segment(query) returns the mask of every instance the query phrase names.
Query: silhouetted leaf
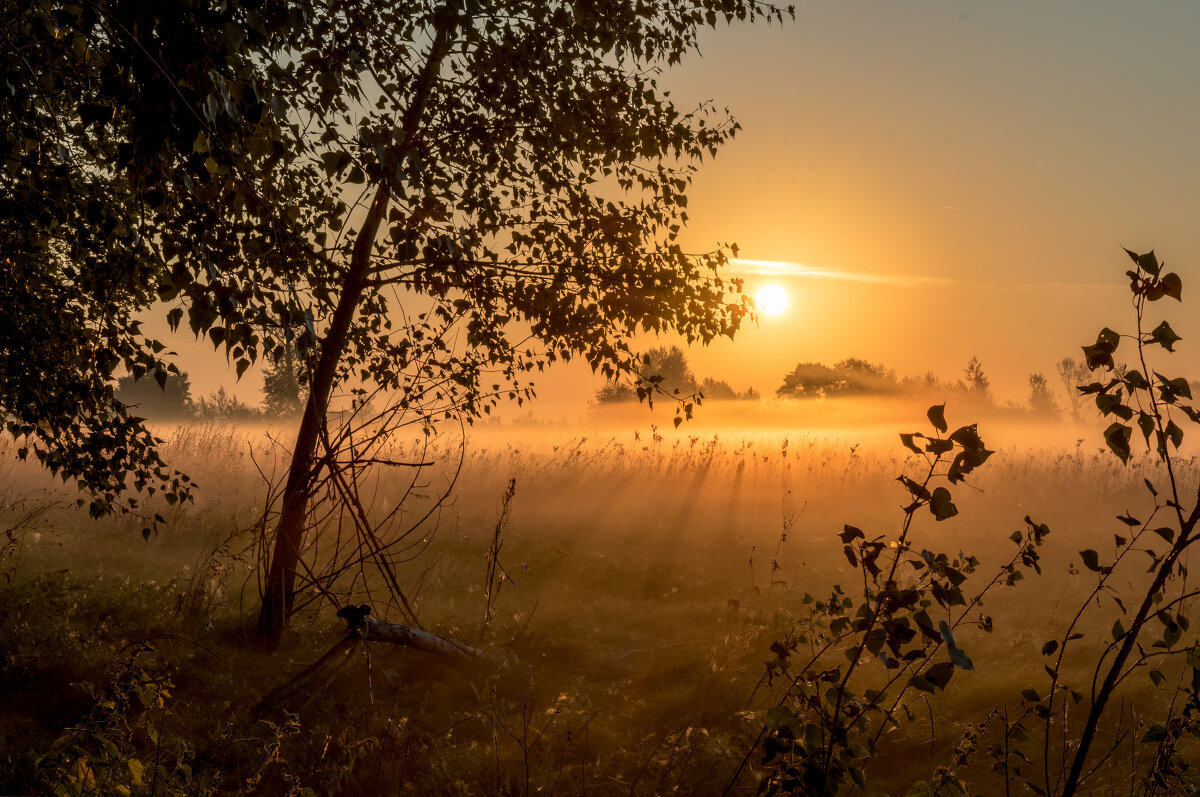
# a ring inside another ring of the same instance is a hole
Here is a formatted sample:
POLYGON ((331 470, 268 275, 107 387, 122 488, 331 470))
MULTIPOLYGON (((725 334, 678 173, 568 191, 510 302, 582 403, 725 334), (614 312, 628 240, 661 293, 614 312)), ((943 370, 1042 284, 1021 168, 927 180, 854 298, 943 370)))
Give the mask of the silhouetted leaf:
POLYGON ((1086 568, 1097 573, 1100 569, 1098 554, 1094 549, 1086 549, 1079 552, 1086 568))
POLYGON ((1120 335, 1106 326, 1098 335, 1096 343, 1090 346, 1083 347, 1086 364, 1092 370, 1102 367, 1114 367, 1114 361, 1112 355, 1118 347, 1120 335))
POLYGON ((959 444, 965 449, 972 451, 982 450, 984 446, 983 442, 978 433, 977 424, 970 424, 957 429, 949 435, 949 439, 959 444))
POLYGON ((1168 322, 1164 320, 1150 333, 1150 340, 1158 344, 1170 352, 1174 352, 1174 344, 1182 339, 1174 331, 1171 327, 1168 322))
POLYGON ((1141 269, 1151 276, 1157 276, 1160 272, 1161 266, 1153 250, 1146 253, 1137 255, 1135 261, 1141 269))
POLYGON ((1179 301, 1181 301, 1182 282, 1177 273, 1169 272, 1161 277, 1160 282, 1166 295, 1179 301))
POLYGON ((1165 727, 1159 724, 1153 724, 1148 728, 1140 739, 1142 743, 1160 742, 1166 739, 1168 735, 1165 727))
POLYGON ((1179 397, 1191 399, 1192 397, 1190 386, 1187 379, 1182 377, 1170 379, 1155 371, 1155 377, 1159 380, 1157 385, 1160 395, 1163 401, 1169 404, 1174 404, 1179 397))
POLYGON ((1156 423, 1153 416, 1145 412, 1139 412, 1138 423, 1140 429, 1148 445, 1150 437, 1156 430, 1156 423))
POLYGON ((973 663, 964 651, 956 646, 952 645, 948 647, 948 652, 952 663, 960 669, 970 671, 974 670, 973 663))
POLYGON ((927 412, 927 417, 931 424, 938 432, 943 434, 947 431, 948 427, 944 416, 945 404, 931 406, 927 412))
POLYGON ((1121 459, 1122 463, 1126 463, 1130 456, 1129 442, 1132 434, 1130 427, 1115 422, 1104 431, 1104 438, 1109 448, 1121 459))
POLYGON ((955 668, 953 662, 940 662, 929 667, 922 673, 910 677, 909 684, 922 691, 932 692, 936 689, 944 689, 951 679, 955 668))
POLYGON ((1184 437, 1184 431, 1172 420, 1168 420, 1165 432, 1166 435, 1177 451, 1181 445, 1184 437))
POLYGON ((856 527, 846 524, 843 529, 838 535, 842 542, 848 544, 856 539, 865 539, 865 535, 863 531, 856 527))
POLYGON ((1175 533, 1174 529, 1167 527, 1160 527, 1153 529, 1154 533, 1161 537, 1169 543, 1174 542, 1175 533))
POLYGON ((952 451, 954 447, 954 443, 947 439, 928 439, 925 448, 926 452, 934 454, 935 456, 944 454, 952 451))
POLYGON ((1111 394, 1104 393, 1097 396, 1095 400, 1096 408, 1105 416, 1112 414, 1116 415, 1124 420, 1130 420, 1134 414, 1134 410, 1130 407, 1124 404, 1118 396, 1111 394))
POLYGON ((1122 380, 1132 393, 1134 391, 1148 388, 1150 384, 1141 373, 1141 372, 1135 369, 1129 369, 1122 380))
POLYGON ((941 521, 953 517, 958 514, 958 509, 952 501, 950 491, 943 487, 938 487, 933 491, 930 503, 930 509, 936 520, 941 521))

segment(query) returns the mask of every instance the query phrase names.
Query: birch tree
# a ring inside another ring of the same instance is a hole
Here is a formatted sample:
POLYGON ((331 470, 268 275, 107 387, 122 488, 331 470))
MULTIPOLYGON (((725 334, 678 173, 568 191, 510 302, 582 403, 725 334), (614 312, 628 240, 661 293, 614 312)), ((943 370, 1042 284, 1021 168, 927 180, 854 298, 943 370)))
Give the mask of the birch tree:
POLYGON ((734 335, 746 311, 738 283, 722 272, 735 246, 688 254, 679 244, 692 174, 739 129, 729 113, 712 103, 680 104, 658 84, 662 72, 697 52, 700 30, 739 22, 781 21, 792 12, 750 0, 582 0, 575 2, 444 0, 398 4, 389 0, 189 2, 158 5, 107 0, 6 5, 3 26, 8 42, 3 186, 5 267, 46 287, 22 292, 4 314, 44 312, 64 289, 79 312, 75 331, 108 330, 120 346, 72 342, 36 366, 52 370, 72 360, 78 397, 61 401, 64 385, 22 386, 21 342, 7 341, 0 405, 13 419, 8 432, 46 454, 50 467, 80 479, 100 513, 136 505, 124 473, 140 472, 135 484, 186 498, 187 485, 154 455, 154 442, 106 386, 124 370, 161 379, 174 368, 162 344, 139 335, 137 314, 150 310, 222 348, 240 375, 263 356, 277 363, 293 351, 309 381, 276 520, 265 531, 270 552, 258 624, 263 635, 278 637, 302 588, 304 537, 315 487, 347 451, 325 426, 337 396, 386 395, 382 426, 479 417, 501 401, 533 398, 533 375, 556 361, 580 358, 605 376, 636 375, 635 334, 672 331, 693 342, 734 335), (108 480, 88 480, 97 462, 70 458, 94 443, 113 453, 108 480), (68 190, 45 194, 47 174, 96 193, 94 206, 68 190), (81 262, 108 293, 78 290, 81 262), (47 220, 20 229, 23 202, 47 220), (47 421, 74 432, 48 435, 47 421))

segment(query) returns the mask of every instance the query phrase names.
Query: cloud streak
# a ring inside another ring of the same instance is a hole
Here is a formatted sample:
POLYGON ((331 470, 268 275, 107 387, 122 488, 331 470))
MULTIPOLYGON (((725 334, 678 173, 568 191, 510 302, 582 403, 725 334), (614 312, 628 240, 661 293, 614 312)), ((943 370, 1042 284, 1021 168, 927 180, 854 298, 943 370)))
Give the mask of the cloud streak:
POLYGON ((962 282, 958 280, 933 277, 925 277, 906 275, 886 275, 852 272, 826 268, 817 268, 794 262, 744 259, 731 260, 734 272, 740 275, 783 277, 819 280, 845 281, 874 284, 912 286, 948 285, 962 282))
POLYGON ((740 276, 754 276, 852 282, 867 284, 915 287, 959 286, 993 290, 1065 290, 1122 288, 1118 283, 1082 283, 1057 281, 1035 282, 1006 282, 989 280, 961 279, 906 275, 885 275, 844 271, 836 269, 811 267, 797 262, 745 259, 731 259, 733 273, 740 276))

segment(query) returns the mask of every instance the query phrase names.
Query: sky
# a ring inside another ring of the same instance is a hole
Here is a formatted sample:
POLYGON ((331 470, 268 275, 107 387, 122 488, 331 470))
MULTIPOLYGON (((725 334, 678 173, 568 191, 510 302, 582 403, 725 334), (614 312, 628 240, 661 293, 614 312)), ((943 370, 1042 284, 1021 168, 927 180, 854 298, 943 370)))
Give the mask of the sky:
MULTIPOLYGON (((1200 27, 1200 3, 1184 0, 1136 3, 1102 0, 860 0, 799 3, 794 24, 727 27, 704 33, 698 56, 660 78, 680 104, 707 99, 729 107, 744 129, 715 159, 704 163, 690 192, 685 248, 697 252, 736 241, 743 261, 735 264, 750 293, 769 281, 787 290, 789 309, 745 327, 735 341, 687 349, 693 371, 770 395, 796 363, 858 357, 887 365, 903 375, 932 371, 943 379, 956 379, 971 356, 979 356, 1000 398, 1023 401, 1030 372, 1054 373, 1055 363, 1093 340, 1102 325, 1127 330, 1132 320, 1123 274, 1129 264, 1121 249, 1154 250, 1184 279, 1184 301, 1199 300, 1200 242, 1195 233, 1200 217, 1200 53, 1193 40, 1200 27)), ((581 413, 600 382, 583 366, 557 367, 539 381, 542 411, 554 416, 581 413)), ((1200 316, 1175 305, 1166 309, 1183 342, 1173 368, 1200 376, 1200 316)), ((176 346, 201 393, 233 379, 198 363, 202 346, 176 346)), ((235 390, 255 402, 260 379, 249 373, 235 390)), ((680 342, 649 338, 646 347, 680 342)))
MULTIPOLYGON (((729 28, 706 37, 703 58, 670 77, 685 92, 726 98, 745 130, 696 180, 689 242, 702 249, 705 239, 736 240, 745 259, 799 264, 782 272, 823 275, 770 278, 748 272, 748 289, 769 278, 787 288, 793 302, 790 311, 747 330, 736 342, 691 354, 697 372, 723 372, 736 355, 745 379, 767 393, 797 361, 862 357, 914 375, 931 369, 944 378, 956 377, 971 356, 979 356, 1000 395, 1020 401, 1029 371, 1053 372, 1054 363, 1090 341, 1105 323, 1119 329, 1131 321, 1123 273, 1129 264, 1120 248, 1153 249, 1185 279, 1200 273, 1196 225, 1200 218, 1200 96, 1195 91, 1200 65, 1193 34, 1200 29, 1200 4, 1189 2, 951 2, 892 0, 885 2, 807 2, 799 5, 794 26, 729 28)), ((1199 360, 1186 341, 1200 330, 1175 308, 1183 361, 1192 369, 1199 360)))

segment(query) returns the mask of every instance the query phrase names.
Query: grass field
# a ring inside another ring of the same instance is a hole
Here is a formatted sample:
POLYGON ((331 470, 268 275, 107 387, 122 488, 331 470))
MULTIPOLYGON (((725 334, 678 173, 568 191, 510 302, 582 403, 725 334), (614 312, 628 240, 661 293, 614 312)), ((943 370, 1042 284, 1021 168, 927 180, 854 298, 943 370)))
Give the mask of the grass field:
MULTIPOLYGON (((168 430, 167 459, 202 485, 194 505, 170 510, 165 530, 143 543, 134 521, 88 522, 73 510, 74 495, 17 464, 2 476, 0 528, 12 528, 0 589, 0 793, 85 793, 89 783, 104 793, 535 794, 752 794, 756 787, 758 753, 732 785, 781 689, 763 682, 772 642, 785 637, 805 611, 804 597, 856 586, 837 534, 847 522, 873 535, 895 535, 906 495, 895 478, 916 464, 893 434, 925 426, 918 414, 891 429, 783 434, 769 425, 739 434, 696 425, 675 431, 564 432, 560 429, 496 426, 472 433, 449 501, 418 529, 410 559, 398 573, 424 624, 437 633, 510 650, 516 661, 464 669, 411 649, 376 644, 354 654, 330 686, 263 706, 261 700, 319 657, 346 634, 331 605, 316 600, 277 652, 262 651, 252 634, 258 580, 250 530, 263 512, 264 473, 279 473, 283 449, 262 431, 214 425, 168 430), (510 478, 516 485, 497 558, 506 575, 484 634, 486 558, 510 478), (56 752, 89 749, 88 765, 56 752)), ((868 793, 901 795, 951 761, 963 734, 995 708, 1020 709, 1022 690, 1044 681, 1042 644, 1056 635, 1095 581, 1079 571, 1079 549, 1112 550, 1117 513, 1136 513, 1149 502, 1142 477, 1157 478, 1148 459, 1124 467, 1082 432, 987 429, 979 431, 999 452, 955 498, 960 515, 942 523, 924 514, 914 530, 916 548, 977 555, 983 579, 1012 554, 1008 536, 1030 515, 1053 531, 1042 551, 1042 573, 988 599, 996 630, 958 635, 977 671, 958 674, 943 694, 911 696, 914 720, 884 735, 878 754, 866 763, 868 793)), ((1183 672, 1163 668, 1168 680, 1156 690, 1143 675, 1123 688, 1107 738, 1117 750, 1090 782, 1093 793, 1132 794, 1146 755, 1135 727, 1171 701, 1183 672)), ((445 440, 404 510, 419 514, 450 483, 461 449, 445 440)), ((986 751, 988 728, 960 774, 977 794, 1005 794, 986 751)), ((406 473, 382 477, 367 493, 382 512, 410 485, 406 473)), ((1078 687, 1086 686, 1095 650, 1069 660, 1078 687)), ((1088 635, 1105 636, 1116 612, 1109 605, 1085 626, 1088 635)), ((1183 480, 1195 490, 1195 463, 1183 461, 1183 480)), ((386 603, 374 602, 376 615, 391 620, 386 603)), ((1139 585, 1139 564, 1121 584, 1139 585)))

